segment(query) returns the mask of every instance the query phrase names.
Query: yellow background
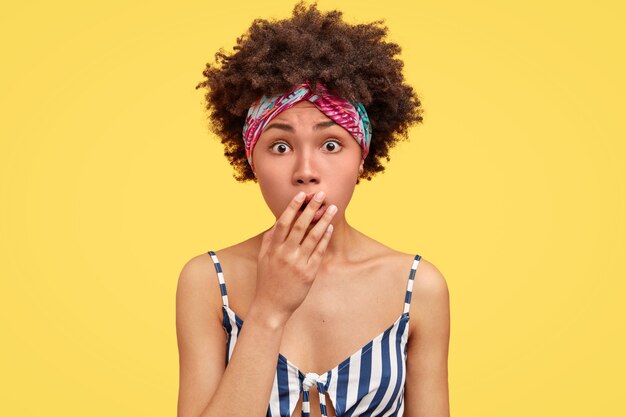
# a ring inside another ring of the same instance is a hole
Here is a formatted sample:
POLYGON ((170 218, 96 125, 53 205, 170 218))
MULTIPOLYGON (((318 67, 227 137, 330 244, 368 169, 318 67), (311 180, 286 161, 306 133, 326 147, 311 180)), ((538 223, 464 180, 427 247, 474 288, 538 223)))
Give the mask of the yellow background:
MULTIPOLYGON (((625 311, 626 190, 624 12, 619 2, 524 1, 385 1, 318 2, 323 11, 338 6, 351 24, 385 18, 391 40, 401 44, 406 78, 424 101, 424 123, 411 130, 410 140, 393 149, 386 173, 358 186, 347 217, 356 228, 399 251, 419 253, 442 270, 451 293, 450 398, 452 416, 626 416, 624 376, 626 372, 625 311)), ((0 236, 1 276, 0 414, 8 416, 175 416, 179 368, 175 329, 175 292, 179 270, 192 256, 239 242, 269 227, 273 219, 256 185, 236 183, 218 140, 207 131, 201 91, 194 90, 205 64, 221 46, 228 52, 255 17, 288 17, 295 1, 177 2, 29 2, 4 6, 0 18, 2 61, 0 68, 0 236)))

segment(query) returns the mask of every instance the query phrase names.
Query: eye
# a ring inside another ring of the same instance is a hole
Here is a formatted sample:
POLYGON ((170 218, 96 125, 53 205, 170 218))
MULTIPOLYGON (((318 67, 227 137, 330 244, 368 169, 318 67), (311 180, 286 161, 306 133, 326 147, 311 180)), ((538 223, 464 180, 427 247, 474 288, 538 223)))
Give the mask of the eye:
MULTIPOLYGON (((323 146, 328 150, 333 151, 336 149, 339 149, 343 146, 341 141, 340 141, 336 139, 332 139, 326 142, 325 142, 323 146), (335 143, 339 144, 340 148, 333 144, 335 143), (326 145, 330 144, 334 145, 330 147, 330 148, 326 145)), ((338 151, 336 152, 330 152, 333 153, 337 153, 338 151)))
POLYGON ((270 144, 270 149, 274 150, 275 149, 276 149, 278 153, 285 153, 288 146, 286 143, 282 142, 276 142, 271 145, 270 144))
MULTIPOLYGON (((332 139, 324 143, 323 147, 331 153, 337 153, 343 146, 342 142, 337 139, 332 139), (332 146, 327 146, 330 144, 332 146), (339 146, 335 145, 338 144, 339 146)), ((281 141, 276 141, 268 147, 273 151, 277 153, 282 154, 286 153, 290 146, 286 143, 281 141)))

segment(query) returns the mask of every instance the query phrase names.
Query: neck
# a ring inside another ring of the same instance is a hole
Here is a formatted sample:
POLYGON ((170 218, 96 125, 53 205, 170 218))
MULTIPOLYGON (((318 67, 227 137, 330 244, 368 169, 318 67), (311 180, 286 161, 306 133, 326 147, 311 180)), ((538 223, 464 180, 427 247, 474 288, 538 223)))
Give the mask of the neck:
POLYGON ((362 244, 363 235, 350 225, 344 217, 335 216, 333 224, 334 228, 323 257, 322 264, 344 264, 349 263, 354 256, 355 252, 362 244))

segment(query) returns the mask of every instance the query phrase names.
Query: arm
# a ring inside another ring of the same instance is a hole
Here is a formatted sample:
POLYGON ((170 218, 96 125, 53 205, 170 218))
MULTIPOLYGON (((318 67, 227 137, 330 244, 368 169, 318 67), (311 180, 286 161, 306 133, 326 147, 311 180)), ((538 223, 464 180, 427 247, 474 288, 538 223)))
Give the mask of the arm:
POLYGON ((179 279, 176 304, 177 330, 180 360, 180 387, 178 417, 246 417, 263 416, 267 413, 271 391, 275 377, 280 345, 286 322, 306 297, 314 281, 332 233, 330 222, 336 212, 326 211, 309 232, 308 227, 324 199, 312 199, 298 218, 297 213, 304 200, 304 192, 300 192, 292 200, 273 226, 264 233, 258 256, 255 296, 248 311, 228 366, 225 367, 225 334, 217 312, 222 304, 217 275, 209 257, 205 255, 196 257, 185 265, 179 279))
POLYGON ((178 417, 251 416, 264 416, 268 407, 285 320, 269 315, 257 304, 251 304, 228 367, 225 366, 226 344, 226 334, 222 326, 221 313, 222 300, 217 275, 209 257, 201 254, 189 261, 180 273, 176 296, 176 324, 179 354, 180 378, 178 405, 178 417))
POLYGON ((448 366, 448 357, 450 330, 450 315, 448 287, 444 278, 434 265, 422 259, 416 273, 413 290, 410 315, 414 321, 407 349, 407 373, 405 395, 405 406, 404 417, 449 417, 448 366))

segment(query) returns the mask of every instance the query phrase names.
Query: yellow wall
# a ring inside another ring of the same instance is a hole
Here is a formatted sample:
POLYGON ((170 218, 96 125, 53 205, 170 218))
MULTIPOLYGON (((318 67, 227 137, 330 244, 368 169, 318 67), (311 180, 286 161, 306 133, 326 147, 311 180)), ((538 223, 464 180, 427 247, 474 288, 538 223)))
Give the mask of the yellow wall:
MULTIPOLYGON (((424 123, 411 130, 410 140, 393 149, 386 173, 358 186, 348 213, 350 223, 366 234, 401 251, 421 254, 444 273, 451 293, 450 398, 453 417, 624 416, 625 333, 626 221, 624 9, 620 2, 400 1, 319 1, 322 11, 339 5, 348 21, 355 23, 385 18, 390 39, 402 45, 406 79, 423 99, 424 123)), ((0 415, 15 416, 175 416, 178 370, 174 307, 177 278, 184 262, 198 254, 239 242, 269 227, 273 219, 256 185, 236 183, 218 140, 207 131, 201 92, 194 89, 204 67, 221 46, 228 50, 255 17, 287 17, 294 1, 183 2, 28 2, 4 6, 0 18, 1 51, 0 80, 0 334, 0 415)))

